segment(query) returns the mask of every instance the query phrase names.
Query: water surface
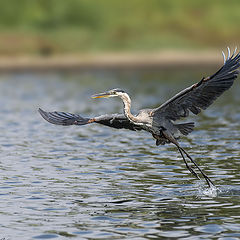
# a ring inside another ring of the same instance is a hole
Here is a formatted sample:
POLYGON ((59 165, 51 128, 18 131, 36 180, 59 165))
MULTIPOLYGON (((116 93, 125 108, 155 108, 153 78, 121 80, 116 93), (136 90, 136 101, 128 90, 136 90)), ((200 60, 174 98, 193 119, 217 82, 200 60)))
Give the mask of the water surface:
POLYGON ((11 239, 172 239, 240 239, 240 185, 239 181, 240 139, 240 98, 238 82, 207 110, 197 116, 191 116, 188 120, 196 121, 196 131, 187 137, 182 138, 181 143, 211 178, 217 187, 216 191, 207 188, 205 182, 197 180, 189 173, 174 146, 157 146, 149 133, 113 129, 99 125, 63 127, 49 124, 41 118, 37 112, 38 106, 49 111, 58 110, 79 113, 85 116, 94 116, 99 114, 121 112, 123 103, 118 99, 91 99, 89 95, 117 87, 123 88, 132 96, 134 109, 157 106, 178 91, 201 79, 201 71, 181 72, 148 71, 132 72, 98 72, 32 74, 23 73, 2 75, 0 79, 0 120, 0 238, 11 239))

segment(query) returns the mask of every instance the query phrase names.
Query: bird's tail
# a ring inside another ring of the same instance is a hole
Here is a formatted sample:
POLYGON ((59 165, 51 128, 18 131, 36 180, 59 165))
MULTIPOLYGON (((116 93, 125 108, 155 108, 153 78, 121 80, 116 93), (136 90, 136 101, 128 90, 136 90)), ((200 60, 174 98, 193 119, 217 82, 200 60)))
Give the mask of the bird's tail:
POLYGON ((193 131, 194 127, 194 122, 189 122, 187 123, 175 124, 175 125, 178 129, 183 135, 187 135, 193 131))
POLYGON ((63 112, 55 112, 57 111, 51 112, 49 112, 43 111, 40 107, 39 110, 38 110, 41 116, 47 121, 53 124, 60 125, 68 126, 69 125, 83 125, 88 124, 94 122, 94 119, 86 118, 81 117, 80 115, 63 112))

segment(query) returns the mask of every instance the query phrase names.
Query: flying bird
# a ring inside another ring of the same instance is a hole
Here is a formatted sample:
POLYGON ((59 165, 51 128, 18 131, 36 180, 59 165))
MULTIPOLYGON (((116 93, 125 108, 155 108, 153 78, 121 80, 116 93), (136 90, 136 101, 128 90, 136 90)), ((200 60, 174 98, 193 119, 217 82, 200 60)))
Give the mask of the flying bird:
POLYGON ((151 133, 156 142, 156 146, 173 143, 176 146, 188 170, 196 177, 200 179, 199 175, 194 169, 198 169, 200 173, 206 181, 209 187, 214 184, 193 159, 180 145, 178 141, 180 135, 187 135, 193 131, 194 127, 194 122, 175 123, 176 120, 188 117, 189 113, 190 112, 196 115, 209 106, 225 91, 230 88, 237 77, 239 73, 240 61, 240 52, 236 54, 236 48, 232 56, 228 47, 228 54, 227 59, 223 52, 224 64, 217 72, 210 76, 204 77, 198 82, 180 92, 158 107, 153 109, 141 109, 136 116, 131 113, 131 100, 128 94, 123 90, 117 88, 98 94, 93 95, 92 98, 103 98, 118 97, 122 99, 124 107, 123 114, 108 114, 90 118, 86 118, 76 114, 55 111, 53 112, 46 112, 39 108, 39 112, 45 120, 53 124, 68 126, 69 125, 84 125, 94 123, 96 123, 119 129, 126 129, 134 131, 144 130, 151 133), (186 160, 193 162, 190 166, 186 160))

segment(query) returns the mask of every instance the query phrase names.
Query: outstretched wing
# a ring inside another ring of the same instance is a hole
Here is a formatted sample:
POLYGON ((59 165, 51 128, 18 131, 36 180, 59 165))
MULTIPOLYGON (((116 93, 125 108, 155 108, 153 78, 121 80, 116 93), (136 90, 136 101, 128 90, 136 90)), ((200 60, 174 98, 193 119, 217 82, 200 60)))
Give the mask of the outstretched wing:
POLYGON ((128 120, 124 114, 105 114, 107 115, 103 115, 93 118, 93 121, 100 124, 115 128, 120 129, 124 128, 125 129, 134 130, 132 131, 142 130, 141 126, 137 125, 136 125, 128 120))
POLYGON ((58 125, 62 125, 66 126, 71 125, 83 125, 88 124, 90 119, 81 117, 80 115, 63 112, 59 112, 55 111, 53 112, 49 112, 43 111, 40 107, 39 110, 38 110, 40 114, 44 119, 50 123, 58 125))
POLYGON ((58 111, 50 112, 46 112, 39 108, 39 112, 44 119, 49 122, 53 124, 60 125, 68 126, 71 125, 85 125, 91 123, 97 123, 111 127, 119 129, 123 128, 135 131, 138 130, 142 130, 142 128, 134 124, 127 119, 124 114, 111 114, 103 115, 93 118, 84 118, 77 114, 68 113, 64 112, 56 112, 58 111))
POLYGON ((187 117, 190 111, 195 114, 200 113, 201 109, 205 109, 212 104, 215 99, 232 86, 234 79, 236 79, 239 73, 238 69, 240 65, 240 53, 235 55, 236 50, 230 57, 230 51, 228 47, 228 56, 226 62, 224 53, 223 52, 224 60, 224 64, 216 73, 211 76, 204 78, 199 82, 185 89, 177 94, 159 107, 152 110, 152 116, 157 118, 162 117, 173 120, 174 121, 183 117, 187 117))

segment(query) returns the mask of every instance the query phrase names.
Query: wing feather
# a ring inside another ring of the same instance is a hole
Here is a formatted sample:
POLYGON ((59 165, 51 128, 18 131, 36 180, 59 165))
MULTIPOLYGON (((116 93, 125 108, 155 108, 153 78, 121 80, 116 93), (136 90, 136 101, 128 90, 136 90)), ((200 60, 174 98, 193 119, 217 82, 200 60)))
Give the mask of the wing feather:
POLYGON ((73 125, 84 125, 95 122, 96 123, 100 124, 114 128, 121 129, 127 129, 135 131, 138 130, 142 130, 141 126, 136 125, 128 120, 125 116, 124 114, 109 114, 103 115, 93 118, 85 118, 77 114, 68 113, 64 112, 56 112, 58 111, 51 112, 47 112, 39 108, 39 112, 42 117, 48 122, 53 124, 66 126, 73 125))
POLYGON ((43 111, 40 107, 39 110, 38 110, 40 114, 44 119, 50 123, 58 125, 62 125, 66 126, 73 125, 84 125, 90 123, 89 120, 91 119, 87 118, 84 118, 77 114, 73 114, 64 112, 59 112, 55 111, 53 112, 49 112, 43 111))
POLYGON ((224 64, 216 73, 211 76, 204 78, 199 82, 185 89, 177 94, 173 97, 157 108, 152 110, 152 116, 157 118, 162 117, 175 121, 183 117, 187 117, 189 115, 189 111, 195 114, 197 114, 212 104, 214 100, 218 97, 225 91, 231 87, 234 81, 237 77, 239 73, 240 61, 240 53, 236 54, 236 56, 234 51, 231 57, 229 52, 228 57, 224 64))

